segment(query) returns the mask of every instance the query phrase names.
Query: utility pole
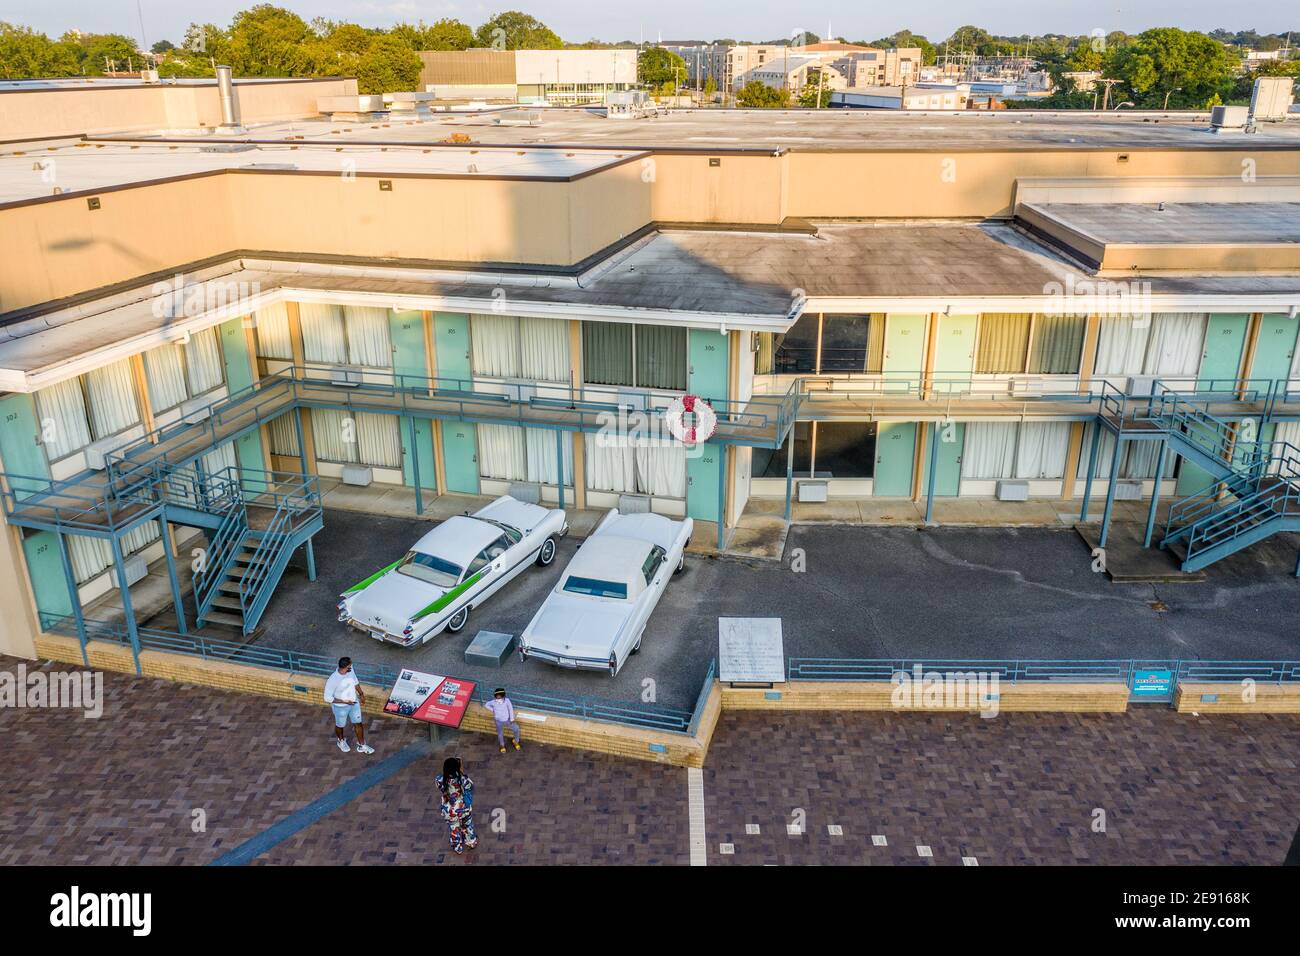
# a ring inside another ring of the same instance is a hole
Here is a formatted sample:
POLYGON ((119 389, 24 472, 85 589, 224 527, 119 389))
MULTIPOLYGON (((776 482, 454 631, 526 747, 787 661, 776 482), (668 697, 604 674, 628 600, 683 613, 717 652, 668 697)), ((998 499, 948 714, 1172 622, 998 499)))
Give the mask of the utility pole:
POLYGON ((1096 82, 1104 86, 1104 90, 1101 111, 1105 112, 1108 108, 1109 93, 1112 86, 1121 81, 1114 79, 1098 79, 1096 82))

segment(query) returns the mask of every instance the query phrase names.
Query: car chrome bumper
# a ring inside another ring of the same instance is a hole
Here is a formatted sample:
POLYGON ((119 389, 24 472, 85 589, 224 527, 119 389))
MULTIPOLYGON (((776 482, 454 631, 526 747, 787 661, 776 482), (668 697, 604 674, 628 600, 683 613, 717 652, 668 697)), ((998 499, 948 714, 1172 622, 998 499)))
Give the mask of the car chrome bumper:
POLYGON ((609 671, 609 658, 600 659, 566 656, 549 651, 534 647, 523 647, 521 653, 525 659, 537 659, 556 666, 568 669, 583 670, 609 671))

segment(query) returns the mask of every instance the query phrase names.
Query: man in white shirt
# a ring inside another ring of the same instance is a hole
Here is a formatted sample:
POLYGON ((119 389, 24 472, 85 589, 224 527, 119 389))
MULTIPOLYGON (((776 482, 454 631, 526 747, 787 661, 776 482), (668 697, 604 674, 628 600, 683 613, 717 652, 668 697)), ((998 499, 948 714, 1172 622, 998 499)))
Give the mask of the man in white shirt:
POLYGON ((350 656, 340 658, 336 672, 332 673, 325 683, 324 700, 331 705, 334 716, 337 748, 346 753, 351 751, 345 736, 345 730, 349 721, 353 724, 357 743, 357 752, 363 754, 374 754, 374 749, 365 743, 362 710, 364 699, 359 680, 353 671, 350 656))

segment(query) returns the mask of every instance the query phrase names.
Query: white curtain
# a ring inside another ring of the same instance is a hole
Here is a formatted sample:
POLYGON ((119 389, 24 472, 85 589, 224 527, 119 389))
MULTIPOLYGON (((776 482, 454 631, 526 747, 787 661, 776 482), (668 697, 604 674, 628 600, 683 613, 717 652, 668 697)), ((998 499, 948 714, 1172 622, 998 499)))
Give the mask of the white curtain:
POLYGON ((1150 317, 1105 317, 1101 322, 1095 371, 1097 375, 1142 375, 1152 321, 1150 317))
MULTIPOLYGON (((1159 442, 1154 441, 1127 441, 1118 474, 1120 479, 1129 480, 1149 479, 1154 477, 1159 442)), ((1115 447, 1115 438, 1109 431, 1103 431, 1098 450, 1095 478, 1103 481, 1108 480, 1115 447)), ((1077 478, 1086 478, 1094 425, 1090 423, 1085 428, 1077 474, 1077 478)), ((1172 477, 1176 464, 1177 456, 1170 450, 1166 455, 1164 478, 1172 477)))
POLYGON ((650 444, 639 444, 635 447, 638 491, 652 495, 685 499, 686 483, 685 446, 680 444, 654 443, 650 444))
POLYGON ((185 378, 184 358, 178 345, 170 343, 147 351, 143 356, 151 409, 155 413, 174 408, 189 397, 185 378))
POLYGON ((636 492, 636 474, 634 449, 628 445, 602 435, 586 434, 585 439, 585 455, 588 487, 593 490, 627 493, 636 492))
POLYGON ((522 362, 521 373, 523 377, 541 381, 566 382, 570 380, 570 365, 568 322, 563 320, 524 317, 519 320, 522 362))
POLYGON ((224 380, 222 356, 216 330, 209 328, 193 334, 184 347, 190 394, 197 396, 221 385, 224 380))
POLYGON ((210 476, 222 475, 229 478, 237 479, 237 457, 233 440, 220 446, 202 457, 203 468, 205 475, 210 476), (226 469, 232 469, 229 473, 226 469))
MULTIPOLYGON (((1300 459, 1290 457, 1300 455, 1300 421, 1277 422, 1273 437, 1273 441, 1280 444, 1275 445, 1272 452, 1275 455, 1288 458, 1286 472, 1291 473, 1300 468, 1300 459), (1292 449, 1283 448, 1280 443, 1285 443, 1291 445, 1292 449)), ((1282 461, 1272 461, 1269 466, 1270 473, 1276 474, 1282 470, 1282 461)))
POLYGON ((348 360, 346 340, 342 312, 340 306, 303 303, 299 307, 305 359, 309 362, 328 364, 346 364, 348 360))
POLYGON ((550 429, 526 428, 527 462, 527 481, 551 484, 557 483, 557 469, 556 438, 557 434, 563 435, 559 442, 563 448, 564 483, 572 485, 574 479, 572 450, 573 444, 570 433, 558 433, 550 429))
POLYGON ((519 320, 513 316, 484 315, 474 314, 471 318, 471 348, 472 368, 475 375, 504 378, 520 376, 520 343, 519 320))
POLYGON ((1144 373, 1164 377, 1194 377, 1200 369, 1207 319, 1207 315, 1203 313, 1164 313, 1153 316, 1152 330, 1143 369, 1144 373))
POLYGON ((36 404, 40 418, 40 427, 48 458, 52 461, 62 458, 86 446, 91 440, 83 392, 80 379, 70 379, 40 390, 35 393, 36 404))
POLYGON ((271 454, 279 456, 300 456, 300 451, 297 436, 297 427, 294 419, 299 413, 296 409, 276 417, 269 424, 269 429, 271 445, 271 454))
POLYGON ((356 423, 347 413, 339 409, 313 408, 311 412, 312 435, 317 457, 322 460, 340 463, 353 463, 357 461, 356 423))
POLYGON ((349 306, 343 308, 350 364, 391 369, 393 360, 388 310, 382 308, 349 306))
POLYGON ((130 555, 142 550, 155 541, 159 540, 161 533, 159 524, 155 521, 150 521, 132 530, 122 537, 121 546, 124 556, 130 555))
POLYGON ((256 311, 253 315, 257 340, 257 354, 262 357, 286 360, 292 360, 293 352, 287 311, 285 303, 278 303, 256 311))
POLYGON ((66 539, 75 580, 79 586, 85 583, 109 567, 113 562, 111 548, 107 540, 77 535, 69 535, 66 539))
POLYGON ((1012 477, 1016 455, 1016 422, 968 422, 965 427, 965 437, 962 458, 961 474, 963 479, 1004 479, 1012 477))
POLYGON ((518 426, 480 423, 478 427, 478 452, 481 477, 515 481, 528 481, 528 462, 525 431, 518 426))
POLYGON ((85 376, 88 403, 92 432, 97 439, 118 433, 140 421, 139 407, 137 403, 134 378, 130 361, 125 359, 92 371, 85 376))
POLYGON ((1068 449, 1070 426, 1069 422, 1027 422, 1020 425, 1016 457, 1015 477, 1023 479, 1054 479, 1063 477, 1068 449))
POLYGON ((402 466, 402 449, 400 428, 401 420, 395 415, 360 412, 355 414, 356 434, 358 442, 357 453, 361 463, 375 467, 398 468, 402 466))

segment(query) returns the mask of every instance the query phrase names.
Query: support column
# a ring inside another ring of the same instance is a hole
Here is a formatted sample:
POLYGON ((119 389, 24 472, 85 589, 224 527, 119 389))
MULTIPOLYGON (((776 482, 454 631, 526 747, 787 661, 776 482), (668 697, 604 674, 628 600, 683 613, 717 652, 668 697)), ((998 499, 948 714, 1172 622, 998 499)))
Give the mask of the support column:
POLYGON ((119 588, 122 598, 123 608, 132 651, 136 675, 141 674, 139 633, 128 586, 125 577, 124 561, 121 550, 120 541, 116 536, 109 539, 119 588))
POLYGON ((937 465, 939 429, 936 423, 929 423, 930 439, 929 443, 928 482, 926 501, 926 509, 925 522, 927 526, 933 524, 933 509, 937 471, 937 465))
POLYGON ((1102 428, 1099 423, 1093 422, 1093 434, 1090 449, 1084 494, 1080 517, 1080 523, 1087 521, 1089 507, 1101 437, 1102 428))
POLYGON ((587 506, 586 493, 585 437, 583 432, 572 432, 573 456, 574 505, 575 510, 585 510, 587 506))
POLYGON ((184 610, 183 598, 179 583, 173 551, 167 546, 170 539, 170 528, 169 523, 165 517, 160 516, 159 521, 162 534, 163 548, 167 567, 170 586, 180 634, 187 634, 187 627, 184 610))
POLYGON ((788 440, 785 501, 784 517, 787 523, 791 521, 792 513, 793 465, 795 434, 794 425, 792 424, 788 440))
POLYGON ((309 581, 315 581, 317 576, 314 554, 313 538, 308 538, 305 543, 305 554, 309 581))
POLYGON ((1161 440, 1157 460, 1155 477, 1145 532, 1144 547, 1150 548, 1157 514, 1157 510, 1167 451, 1167 444, 1166 440, 1161 440))
POLYGON ((301 474, 308 475, 307 454, 303 421, 303 416, 307 413, 306 409, 292 409, 290 413, 293 417, 299 452, 301 474))
MULTIPOLYGON (((89 667, 87 644, 87 636, 84 617, 78 591, 65 537, 61 532, 54 532, 58 541, 63 566, 69 592, 70 603, 76 624, 81 651, 84 665, 89 667)), ((1300 576, 1300 568, 1297 575, 1300 576)))
POLYGON ((1099 546, 1104 548, 1107 542, 1115 495, 1119 469, 1123 448, 1123 439, 1117 435, 1115 450, 1111 466, 1107 492, 1101 527, 1099 546))
POLYGON ((562 510, 565 505, 563 460, 564 440, 564 432, 556 429, 557 476, 557 485, 558 507, 562 510))
POLYGON ((725 550, 726 506, 726 466, 727 448, 722 445, 718 445, 718 452, 722 459, 719 463, 717 527, 717 549, 720 553, 725 550))
POLYGON ((414 416, 407 416, 409 431, 411 461, 415 492, 416 511, 417 515, 423 515, 423 500, 419 467, 419 457, 417 443, 417 434, 414 416))

